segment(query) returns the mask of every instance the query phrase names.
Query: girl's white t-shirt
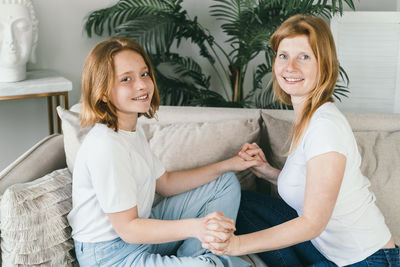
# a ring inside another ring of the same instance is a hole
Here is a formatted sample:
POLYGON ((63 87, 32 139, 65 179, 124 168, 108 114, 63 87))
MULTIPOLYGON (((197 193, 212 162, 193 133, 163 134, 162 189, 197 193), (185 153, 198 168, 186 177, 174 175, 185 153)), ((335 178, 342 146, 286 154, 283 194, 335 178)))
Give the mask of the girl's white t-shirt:
POLYGON ((156 179, 163 175, 165 170, 161 162, 151 150, 142 128, 138 125, 135 132, 129 132, 121 130, 117 132, 103 124, 96 124, 86 136, 77 154, 73 171, 72 194, 73 207, 67 218, 72 228, 72 237, 76 240, 82 242, 98 242, 111 240, 118 237, 105 213, 120 212, 137 206, 139 218, 149 218, 155 193, 156 179))
POLYGON ((386 225, 382 214, 375 204, 375 195, 369 190, 370 182, 360 171, 361 159, 356 142, 351 128, 343 114, 338 110, 334 103, 328 102, 319 107, 313 115, 307 128, 294 152, 289 155, 278 179, 278 191, 281 197, 301 216, 303 207, 306 179, 306 162, 316 156, 333 151, 343 154, 346 158, 346 165, 343 179, 338 197, 331 217, 328 224, 322 234, 310 242, 329 260, 340 266, 351 264, 362 260, 376 252, 388 242, 391 236, 389 229, 386 225))

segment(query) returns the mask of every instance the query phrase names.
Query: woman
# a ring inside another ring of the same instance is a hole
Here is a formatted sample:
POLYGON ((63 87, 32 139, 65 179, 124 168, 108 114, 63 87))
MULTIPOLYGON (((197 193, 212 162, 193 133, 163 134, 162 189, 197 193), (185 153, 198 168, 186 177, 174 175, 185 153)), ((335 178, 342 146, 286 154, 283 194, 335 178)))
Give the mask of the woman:
POLYGON ((278 191, 283 200, 251 192, 243 192, 237 223, 238 235, 223 244, 205 244, 204 247, 209 248, 215 253, 225 253, 229 255, 240 255, 250 253, 259 253, 260 257, 270 266, 342 266, 346 265, 361 266, 388 266, 400 266, 399 250, 395 245, 383 216, 375 204, 375 197, 368 189, 370 182, 360 171, 361 158, 351 128, 345 118, 333 102, 332 96, 338 76, 338 63, 334 41, 328 25, 324 20, 318 17, 305 15, 295 15, 284 22, 271 37, 271 47, 276 53, 273 66, 274 93, 285 104, 293 106, 295 118, 292 130, 291 145, 286 162, 282 170, 275 169, 266 162, 264 154, 256 144, 245 144, 239 153, 243 159, 250 160, 259 159, 259 164, 251 169, 259 177, 278 184, 278 191))

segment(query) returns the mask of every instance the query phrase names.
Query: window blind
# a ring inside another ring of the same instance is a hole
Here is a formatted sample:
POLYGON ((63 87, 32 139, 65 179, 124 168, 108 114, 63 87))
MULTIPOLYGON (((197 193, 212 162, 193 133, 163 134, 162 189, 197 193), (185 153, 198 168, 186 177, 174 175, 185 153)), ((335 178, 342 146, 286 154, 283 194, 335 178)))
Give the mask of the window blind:
POLYGON ((350 93, 348 98, 342 97, 342 103, 338 102, 338 106, 341 110, 348 111, 395 113, 400 113, 400 12, 344 12, 342 17, 338 16, 333 17, 331 21, 331 28, 335 41, 340 64, 345 70, 349 77, 350 81, 349 89, 350 93))

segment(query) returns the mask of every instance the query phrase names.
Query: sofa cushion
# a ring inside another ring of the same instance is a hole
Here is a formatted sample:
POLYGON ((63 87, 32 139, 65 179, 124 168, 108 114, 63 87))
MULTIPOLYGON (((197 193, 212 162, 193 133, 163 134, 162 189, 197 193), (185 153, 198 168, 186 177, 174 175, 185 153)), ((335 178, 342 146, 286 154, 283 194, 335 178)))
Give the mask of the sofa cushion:
POLYGON ((361 172, 371 180, 371 189, 374 193, 376 197, 376 203, 381 210, 396 242, 400 244, 400 163, 400 131, 389 132, 383 131, 358 131, 354 133, 358 144, 359 151, 362 156, 361 172))
POLYGON ((31 182, 11 185, 5 192, 2 198, 1 205, 1 231, 2 247, 1 245, 3 263, 6 266, 32 265, 39 266, 70 266, 73 261, 70 251, 73 247, 73 242, 70 235, 71 231, 66 218, 67 213, 71 210, 72 205, 71 196, 71 183, 72 181, 70 172, 65 168, 51 173, 31 182))
MULTIPOLYGON (((354 133, 362 159, 361 170, 364 175, 369 178, 371 185, 371 191, 376 195, 376 203, 381 210, 396 242, 400 242, 400 196, 398 193, 400 190, 400 147, 395 144, 400 144, 400 131, 391 129, 390 131, 378 131, 358 130, 357 124, 351 124, 355 129, 354 133)), ((276 118, 269 115, 263 110, 262 115, 263 123, 260 141, 268 159, 272 161, 276 167, 282 168, 286 159, 284 155, 289 150, 289 142, 287 142, 290 133, 292 122, 276 118)), ((352 114, 348 120, 352 123, 352 114)))
MULTIPOLYGON (((233 156, 241 147, 244 143, 249 142, 249 143, 258 141, 260 130, 258 118, 250 119, 231 120, 211 122, 195 122, 164 124, 154 124, 142 125, 148 138, 151 149, 158 156, 165 166, 166 170, 171 171, 194 168, 226 159, 233 156)), ((253 189, 255 176, 249 170, 238 173, 237 174, 243 189, 253 189)))
POLYGON ((271 165, 281 170, 286 160, 285 154, 289 151, 290 143, 289 137, 292 125, 292 121, 283 120, 273 117, 269 115, 264 111, 260 114, 263 122, 261 127, 260 144, 265 153, 266 158, 267 158, 271 165))

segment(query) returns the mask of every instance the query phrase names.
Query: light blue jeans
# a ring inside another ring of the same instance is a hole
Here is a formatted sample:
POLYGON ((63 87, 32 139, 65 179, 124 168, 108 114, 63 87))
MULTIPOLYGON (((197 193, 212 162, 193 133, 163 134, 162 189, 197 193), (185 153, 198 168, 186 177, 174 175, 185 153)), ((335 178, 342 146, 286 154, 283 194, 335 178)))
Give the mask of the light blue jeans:
MULTIPOLYGON (((250 264, 238 257, 222 256, 217 256, 206 250, 201 247, 201 242, 197 239, 193 238, 182 241, 159 244, 131 244, 124 242, 122 239, 118 238, 110 241, 91 243, 82 243, 75 240, 75 250, 78 261, 81 267, 98 266, 105 266, 164 267, 177 267, 181 266, 200 267, 250 267, 250 264)), ((222 211, 226 217, 236 220, 237 213, 240 201, 240 186, 234 174, 230 172, 224 174, 214 181, 193 190, 174 196, 164 199, 153 208, 150 217, 155 219, 168 220, 174 220, 203 217, 212 212, 217 211, 222 211)))

